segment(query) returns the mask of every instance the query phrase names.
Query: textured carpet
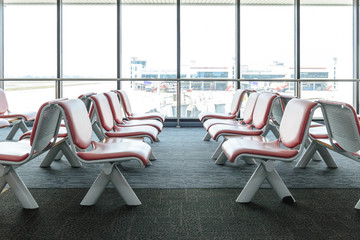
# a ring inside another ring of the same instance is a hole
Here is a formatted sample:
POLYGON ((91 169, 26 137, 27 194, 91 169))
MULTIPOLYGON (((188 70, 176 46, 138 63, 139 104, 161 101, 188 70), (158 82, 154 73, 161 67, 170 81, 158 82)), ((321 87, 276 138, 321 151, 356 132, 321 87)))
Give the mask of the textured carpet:
POLYGON ((298 202, 293 205, 286 205, 279 200, 271 189, 262 189, 256 194, 253 202, 249 204, 236 203, 235 200, 241 189, 134 189, 143 204, 139 207, 127 207, 114 189, 107 189, 94 207, 83 207, 79 204, 87 189, 30 189, 40 206, 39 210, 23 210, 10 189, 0 196, 1 205, 0 214, 0 239, 4 240, 9 239, 318 239, 360 239, 360 213, 353 208, 360 194, 360 189, 293 189, 292 191, 298 202))
MULTIPOLYGON (((255 169, 254 165, 248 165, 243 162, 236 164, 228 162, 223 166, 215 165, 211 157, 219 143, 213 141, 207 142, 201 140, 206 131, 202 128, 165 128, 160 135, 161 142, 150 144, 157 158, 153 165, 140 170, 135 163, 126 163, 122 171, 132 188, 243 188, 255 169)), ((331 153, 340 167, 336 169, 330 169, 322 162, 311 162, 306 169, 293 168, 297 162, 276 162, 276 168, 288 187, 293 188, 358 188, 360 184, 360 164, 335 153, 331 153)), ((66 159, 53 163, 50 168, 39 168, 40 164, 45 155, 42 155, 18 168, 18 173, 29 188, 88 188, 96 178, 101 169, 101 165, 89 164, 79 168, 71 168, 66 159)), ((0 134, 0 139, 4 139, 8 129, 1 129, 0 134)), ((262 187, 270 187, 266 182, 262 187)))

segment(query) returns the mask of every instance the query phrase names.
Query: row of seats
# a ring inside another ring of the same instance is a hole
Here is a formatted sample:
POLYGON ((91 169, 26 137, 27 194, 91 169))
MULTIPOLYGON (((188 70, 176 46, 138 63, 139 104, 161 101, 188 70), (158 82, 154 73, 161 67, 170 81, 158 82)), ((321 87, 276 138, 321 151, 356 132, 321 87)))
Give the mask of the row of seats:
MULTIPOLYGON (((236 202, 249 203, 266 178, 284 203, 295 203, 294 198, 277 172, 274 165, 275 161, 283 161, 288 162, 298 160, 296 167, 305 168, 311 159, 316 160, 324 160, 327 166, 335 169, 337 165, 328 151, 329 149, 356 161, 360 161, 360 129, 359 118, 351 105, 344 103, 332 101, 320 100, 315 102, 296 98, 291 96, 285 96, 273 93, 261 93, 245 90, 238 90, 234 97, 239 103, 239 112, 243 98, 248 94, 242 120, 238 120, 235 116, 228 118, 226 114, 216 116, 212 113, 201 113, 199 119, 203 121, 203 125, 207 132, 203 140, 208 141, 212 139, 217 141, 222 137, 222 141, 212 157, 217 163, 221 165, 228 161, 233 163, 242 160, 249 164, 259 164, 238 197, 236 202), (324 118, 325 125, 320 124, 312 121, 313 112, 320 107, 324 118), (266 136, 270 130, 277 139, 270 139, 266 136)), ((355 208, 360 210, 360 199, 355 208)))
POLYGON ((82 95, 77 99, 58 99, 44 103, 37 112, 32 130, 23 134, 19 141, 10 141, 0 142, 0 193, 8 183, 24 208, 29 209, 39 208, 37 203, 15 170, 18 166, 22 165, 40 155, 47 152, 47 154, 42 162, 40 167, 49 167, 53 160, 65 155, 72 167, 81 167, 83 163, 87 164, 98 163, 104 164, 100 173, 83 199, 81 205, 90 206, 96 203, 110 181, 128 205, 134 206, 142 204, 117 167, 123 161, 138 161, 140 168, 151 164, 150 160, 155 160, 150 146, 144 141, 143 137, 148 137, 151 142, 159 141, 158 135, 163 127, 164 116, 158 113, 138 115, 132 113, 125 91, 116 91, 98 94, 92 93, 82 95), (93 141, 93 131, 97 132, 100 141, 93 141), (122 115, 124 109, 126 117, 122 115))

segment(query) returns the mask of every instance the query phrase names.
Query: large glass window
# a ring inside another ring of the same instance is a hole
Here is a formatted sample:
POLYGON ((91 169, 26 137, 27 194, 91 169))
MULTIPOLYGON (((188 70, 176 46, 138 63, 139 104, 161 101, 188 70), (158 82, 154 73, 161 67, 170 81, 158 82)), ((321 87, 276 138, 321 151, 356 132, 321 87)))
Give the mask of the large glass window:
MULTIPOLYGON (((63 0, 63 78, 116 78, 117 68, 117 15, 116 0, 101 3, 85 4, 75 0, 63 0)), ((77 81, 72 82, 64 81, 64 97, 73 97, 89 91, 102 92, 111 90, 117 87, 115 82, 109 86, 108 82, 90 82, 82 83, 77 81)))
POLYGON ((294 84, 285 80, 282 82, 272 82, 256 81, 256 79, 293 79, 294 65, 294 0, 266 1, 260 1, 256 0, 244 1, 241 0, 240 16, 241 44, 241 79, 253 79, 253 81, 243 82, 242 87, 254 89, 262 91, 294 93, 294 84))
POLYGON ((301 3, 301 36, 301 44, 300 48, 301 52, 301 79, 329 79, 329 82, 306 82, 302 84, 301 91, 301 97, 307 99, 323 99, 340 100, 352 104, 353 98, 352 83, 346 82, 335 82, 330 79, 348 79, 352 78, 352 59, 353 55, 352 48, 353 35, 352 26, 352 10, 352 0, 334 1, 329 2, 316 0, 303 0, 301 3))
MULTIPOLYGON (((40 4, 30 0, 25 3, 21 3, 13 0, 4 0, 4 78, 55 78, 56 76, 56 14, 56 0, 50 0, 45 4, 40 4)), ((14 82, 10 81, 5 82, 5 89, 11 111, 24 111, 37 110, 40 104, 51 99, 55 98, 54 82, 31 81, 14 82)))
POLYGON ((172 0, 154 4, 150 3, 138 4, 138 1, 127 0, 122 5, 122 77, 132 79, 142 78, 147 79, 157 78, 164 79, 164 81, 153 81, 149 80, 141 81, 126 81, 122 83, 122 89, 127 91, 135 112, 159 111, 170 117, 176 116, 176 91, 177 85, 175 81, 166 81, 166 79, 176 79, 177 75, 176 66, 177 52, 176 48, 177 44, 176 25, 176 1, 172 0))
MULTIPOLYGON (((211 0, 205 4, 201 4, 197 1, 193 1, 181 0, 181 77, 192 79, 235 79, 235 1, 231 0, 222 2, 211 0)), ((233 81, 191 81, 190 82, 184 81, 181 84, 181 117, 186 117, 197 118, 197 114, 202 111, 222 112, 229 111, 226 105, 231 103, 231 99, 234 92, 234 85, 233 81)))

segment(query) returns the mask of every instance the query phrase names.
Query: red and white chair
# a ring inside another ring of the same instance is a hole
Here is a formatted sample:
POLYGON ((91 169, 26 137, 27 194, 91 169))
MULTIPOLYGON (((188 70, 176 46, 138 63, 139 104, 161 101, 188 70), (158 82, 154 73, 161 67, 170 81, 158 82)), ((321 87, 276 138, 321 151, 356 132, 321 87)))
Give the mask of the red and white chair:
POLYGON ((229 113, 225 113, 205 112, 201 112, 198 116, 198 117, 201 123, 209 119, 234 119, 240 115, 240 108, 245 95, 251 92, 255 92, 252 90, 242 89, 238 89, 234 94, 231 105, 231 109, 229 113))
POLYGON ((136 120, 153 119, 161 121, 162 123, 165 121, 165 117, 163 114, 156 112, 147 113, 141 114, 137 114, 133 113, 131 106, 130 101, 125 91, 123 90, 117 90, 116 92, 120 97, 121 103, 125 111, 126 117, 129 120, 136 120))
POLYGON ((256 103, 257 100, 260 93, 255 92, 250 94, 246 103, 243 114, 243 118, 242 120, 228 119, 219 119, 217 118, 209 119, 203 123, 203 125, 207 132, 205 136, 203 137, 203 141, 210 141, 211 137, 209 133, 208 132, 210 127, 214 125, 220 124, 227 125, 239 126, 244 125, 250 125, 253 119, 253 113, 256 103))
POLYGON ((156 120, 152 119, 134 120, 128 120, 124 119, 123 111, 123 107, 122 107, 119 99, 117 94, 114 92, 107 92, 105 93, 104 93, 108 100, 111 108, 114 119, 116 124, 122 126, 120 127, 124 127, 145 126, 150 126, 154 127, 160 132, 162 131, 163 125, 161 121, 156 120))
MULTIPOLYGON (((277 95, 272 93, 261 93, 258 97, 254 110, 253 115, 252 123, 247 125, 230 125, 220 124, 214 125, 210 127, 208 132, 211 138, 217 142, 223 136, 223 140, 218 147, 212 156, 212 159, 217 159, 216 164, 223 164, 222 158, 218 159, 218 158, 221 153, 221 147, 223 143, 227 140, 228 136, 237 136, 241 135, 258 136, 263 135, 268 132, 267 129, 270 125, 268 124, 272 107, 274 101, 277 97, 277 95)), ((250 164, 254 161, 250 161, 249 164, 250 164)))
POLYGON ((236 200, 237 202, 246 203, 250 202, 266 178, 283 202, 291 204, 296 201, 275 169, 275 161, 283 161, 288 162, 293 161, 299 157, 302 153, 307 136, 313 113, 317 105, 317 103, 306 100, 296 99, 292 99, 288 104, 284 112, 279 129, 280 137, 274 141, 270 141, 265 138, 261 141, 257 140, 253 141, 246 136, 228 140, 222 146, 223 153, 230 162, 235 162, 244 157, 253 158, 257 160, 259 164, 255 171, 236 200), (280 147, 281 143, 284 147, 280 147))
POLYGON ((25 123, 26 122, 35 120, 36 114, 36 112, 14 113, 12 113, 9 109, 9 107, 7 99, 4 90, 0 89, 0 118, 8 121, 12 127, 6 138, 6 140, 12 140, 16 133, 19 129, 24 133, 28 131, 30 131, 29 130, 25 123))
POLYGON ((104 94, 99 94, 89 97, 92 99, 94 107, 94 113, 96 117, 96 122, 99 126, 102 136, 97 136, 102 140, 107 137, 113 138, 114 137, 135 137, 142 138, 146 137, 152 142, 158 141, 158 131, 155 127, 149 126, 134 126, 124 127, 120 125, 116 125, 114 119, 112 112, 111 107, 107 98, 104 94))
POLYGON ((24 209, 33 209, 38 208, 38 205, 33 197, 20 177, 15 171, 16 167, 23 165, 32 159, 51 149, 56 142, 57 134, 61 120, 60 116, 61 114, 58 108, 54 103, 60 102, 63 100, 54 100, 43 104, 38 111, 30 138, 26 138, 17 142, 0 142, 0 193, 8 183, 14 192, 24 209))
POLYGON ((96 142, 92 141, 92 125, 88 116, 88 113, 84 104, 80 99, 73 99, 67 101, 59 102, 57 108, 61 110, 67 130, 70 148, 74 155, 80 162, 88 164, 95 164, 104 163, 103 167, 99 175, 92 185, 84 198, 81 202, 81 205, 88 206, 95 205, 110 181, 122 197, 127 205, 136 206, 142 204, 122 174, 117 166, 125 161, 137 161, 142 168, 147 165, 152 152, 150 146, 144 142, 118 138, 114 138, 107 142, 96 142))

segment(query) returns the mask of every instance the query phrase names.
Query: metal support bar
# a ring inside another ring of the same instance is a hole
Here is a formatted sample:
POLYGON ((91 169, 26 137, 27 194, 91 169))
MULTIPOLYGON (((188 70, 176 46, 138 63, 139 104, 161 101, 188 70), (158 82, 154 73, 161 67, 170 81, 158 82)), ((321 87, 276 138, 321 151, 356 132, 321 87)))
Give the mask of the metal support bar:
MULTIPOLYGON (((353 78, 355 79, 359 79, 359 61, 360 63, 359 54, 359 41, 360 43, 359 36, 359 26, 360 28, 359 19, 359 0, 353 0, 353 78)), ((360 88, 359 82, 354 82, 353 85, 353 106, 357 113, 360 111, 359 106, 360 97, 359 96, 359 86, 360 88)))
MULTIPOLYGON (((2 79, 4 78, 4 0, 0 0, 0 79, 2 79)), ((2 80, 0 82, 0 88, 3 89, 4 89, 4 81, 2 80)))
POLYGON ((181 15, 180 8, 181 4, 180 0, 177 0, 176 5, 177 3, 177 117, 177 127, 180 127, 181 109, 181 81, 180 83, 181 75, 181 21, 180 23, 181 18, 180 13, 181 15))
MULTIPOLYGON (((59 79, 63 78, 63 48, 62 21, 62 0, 57 0, 57 78, 59 79)), ((62 98, 63 96, 63 86, 62 81, 56 81, 55 88, 55 97, 58 98, 62 98)))
MULTIPOLYGON (((122 23, 121 4, 121 0, 117 0, 117 78, 120 79, 122 74, 121 72, 122 64, 122 47, 121 49, 122 43, 122 33, 121 35, 122 27, 122 23)), ((120 90, 121 88, 121 81, 119 80, 117 80, 117 90, 120 90)))
MULTIPOLYGON (((301 68, 300 59, 300 0, 295 0, 294 3, 294 41, 294 78, 296 79, 300 79, 301 74, 300 73, 300 66, 301 68)), ((301 82, 297 81, 295 85, 295 90, 294 95, 300 98, 301 98, 301 82)))
MULTIPOLYGON (((240 13, 240 0, 236 0, 236 4, 235 6, 236 10, 235 17, 235 34, 236 32, 235 39, 235 45, 236 43, 235 49, 236 53, 235 54, 235 77, 236 79, 240 79, 241 77, 241 57, 240 40, 241 42, 240 35, 240 20, 241 22, 240 13)), ((237 84, 236 88, 239 89, 241 88, 241 82, 237 80, 237 84)))

